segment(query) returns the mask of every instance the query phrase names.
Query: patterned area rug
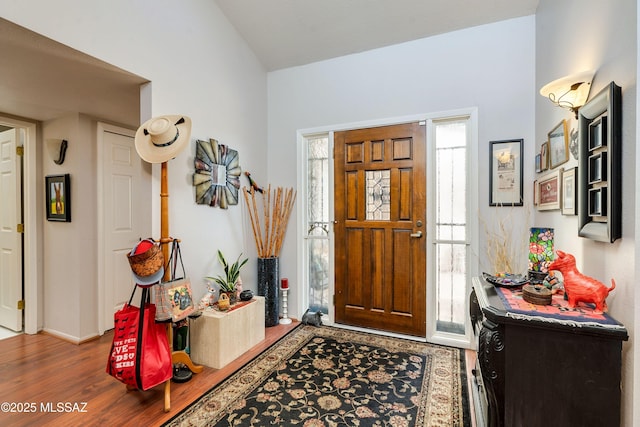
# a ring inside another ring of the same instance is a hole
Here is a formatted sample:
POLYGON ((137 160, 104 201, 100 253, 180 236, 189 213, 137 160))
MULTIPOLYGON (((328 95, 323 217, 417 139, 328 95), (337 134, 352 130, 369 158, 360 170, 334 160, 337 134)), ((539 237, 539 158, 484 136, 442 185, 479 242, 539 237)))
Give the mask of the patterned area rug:
POLYGON ((300 326, 251 362, 176 416, 165 425, 170 426, 287 426, 292 425, 314 427, 333 426, 470 426, 469 406, 463 350, 329 327, 300 326))

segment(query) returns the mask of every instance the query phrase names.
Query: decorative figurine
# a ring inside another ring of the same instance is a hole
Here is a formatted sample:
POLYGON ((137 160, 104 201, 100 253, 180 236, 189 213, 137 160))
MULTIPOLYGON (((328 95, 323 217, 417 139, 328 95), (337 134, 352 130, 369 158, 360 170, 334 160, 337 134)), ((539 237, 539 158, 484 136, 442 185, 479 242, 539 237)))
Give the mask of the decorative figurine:
POLYGON ((615 281, 611 279, 612 284, 611 288, 607 288, 604 284, 597 280, 581 273, 577 270, 575 258, 573 255, 557 250, 557 258, 549 266, 549 270, 556 270, 561 272, 564 279, 564 286, 568 301, 569 307, 575 307, 578 302, 592 303, 596 304, 595 313, 600 314, 607 311, 606 299, 609 294, 615 287, 615 281))
POLYGON ((542 284, 548 289, 551 290, 552 294, 555 294, 559 292, 563 289, 563 283, 559 280, 554 271, 549 271, 542 284))
POLYGON ((199 303, 198 308, 199 310, 203 310, 207 308, 208 307, 213 306, 215 302, 215 289, 209 284, 207 287, 207 292, 201 299, 199 303))
POLYGON ((306 325, 321 326, 322 326, 322 313, 319 311, 310 311, 308 308, 307 311, 303 314, 302 319, 302 323, 306 325))
POLYGON ((259 186, 251 177, 251 174, 247 171, 245 171, 245 175, 248 179, 251 186, 254 190, 260 193, 264 193, 264 189, 260 187, 259 186))

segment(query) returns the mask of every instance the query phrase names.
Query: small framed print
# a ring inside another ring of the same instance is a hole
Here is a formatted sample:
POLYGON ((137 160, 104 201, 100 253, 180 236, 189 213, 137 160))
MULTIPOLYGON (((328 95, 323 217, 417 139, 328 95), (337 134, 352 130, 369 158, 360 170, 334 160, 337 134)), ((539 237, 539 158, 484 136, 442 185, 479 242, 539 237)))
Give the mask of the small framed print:
POLYGON ((562 185, 561 181, 562 173, 560 169, 558 169, 542 177, 538 181, 538 194, 539 199, 538 206, 538 210, 556 210, 561 208, 561 201, 562 185))
POLYGON ((523 167, 523 139, 513 139, 515 140, 490 141, 490 180, 489 185, 490 191, 489 206, 523 206, 523 179, 522 175, 523 167))
POLYGON ((542 172, 541 155, 539 152, 535 157, 535 171, 538 173, 542 172))
POLYGON ((71 200, 70 177, 69 173, 62 175, 58 175, 46 176, 45 180, 46 194, 46 216, 48 221, 71 222, 71 200))
POLYGON ((563 171, 562 178, 562 215, 576 215, 577 182, 576 173, 576 167, 563 171))
POLYGON ((540 171, 538 172, 543 172, 549 168, 549 158, 548 154, 549 146, 548 140, 547 142, 544 142, 541 146, 540 155, 541 159, 540 164, 540 171))
POLYGON ((568 134, 567 133, 567 124, 566 120, 562 120, 552 131, 548 133, 549 153, 549 168, 553 169, 569 160, 568 134))

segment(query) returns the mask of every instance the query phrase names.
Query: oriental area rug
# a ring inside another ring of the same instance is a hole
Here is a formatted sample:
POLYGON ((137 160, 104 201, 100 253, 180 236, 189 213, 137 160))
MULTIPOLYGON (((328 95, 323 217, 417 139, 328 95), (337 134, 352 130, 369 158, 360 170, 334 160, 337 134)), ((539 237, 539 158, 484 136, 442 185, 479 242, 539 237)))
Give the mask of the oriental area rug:
POLYGON ((330 327, 300 326, 166 423, 167 426, 298 426, 304 427, 359 426, 470 426, 469 406, 465 367, 464 350, 330 327))

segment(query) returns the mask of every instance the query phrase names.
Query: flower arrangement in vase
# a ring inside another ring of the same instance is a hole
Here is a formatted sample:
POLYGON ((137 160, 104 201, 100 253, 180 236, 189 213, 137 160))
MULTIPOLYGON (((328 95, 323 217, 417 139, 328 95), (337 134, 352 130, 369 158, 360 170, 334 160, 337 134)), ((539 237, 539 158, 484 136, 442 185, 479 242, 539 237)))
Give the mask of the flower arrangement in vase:
POLYGON ((213 280, 220 288, 220 293, 226 293, 231 301, 233 305, 237 300, 238 289, 242 284, 240 277, 240 269, 248 262, 248 257, 241 261, 242 254, 239 255, 237 259, 233 264, 229 264, 220 250, 218 250, 217 253, 218 260, 224 269, 224 275, 218 275, 214 277, 207 277, 207 279, 213 280))

